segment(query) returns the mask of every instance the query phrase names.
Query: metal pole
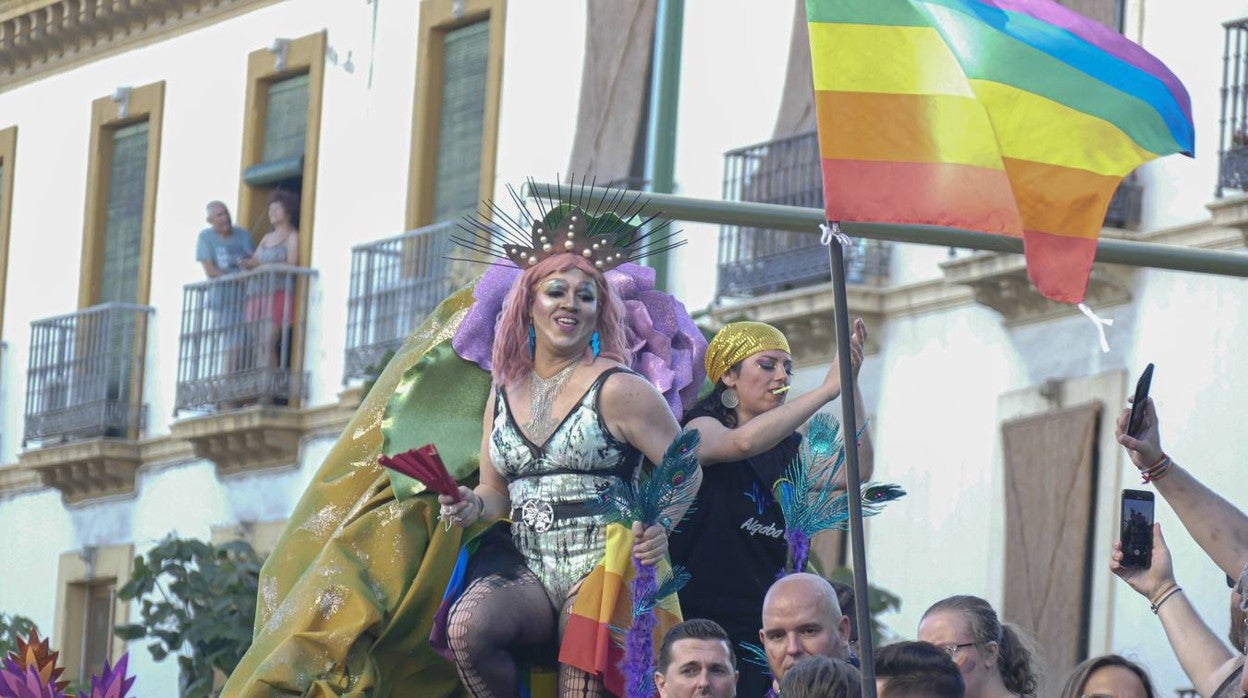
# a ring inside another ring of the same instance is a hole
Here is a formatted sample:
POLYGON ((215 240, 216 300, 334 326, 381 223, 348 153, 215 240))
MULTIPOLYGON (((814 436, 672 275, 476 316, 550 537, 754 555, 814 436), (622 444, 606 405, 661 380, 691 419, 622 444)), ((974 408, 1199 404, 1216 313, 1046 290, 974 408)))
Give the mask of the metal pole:
MULTIPOLYGON (((657 0, 654 41, 651 74, 644 177, 649 192, 670 194, 673 189, 676 129, 677 124, 683 31, 684 0, 657 0)), ((656 286, 659 290, 667 290, 668 264, 668 251, 662 251, 649 256, 646 263, 655 270, 656 286)))
MULTIPOLYGON (((818 234, 818 225, 826 221, 823 209, 745 202, 736 202, 650 193, 644 212, 661 212, 675 220, 679 220, 796 231, 818 234)), ((1100 239, 1097 246, 1096 261, 1150 268, 1248 278, 1248 255, 1161 244, 1120 240, 1100 239)), ((935 226, 841 222, 842 229, 850 236, 889 241, 1022 254, 1023 239, 935 226)), ((566 200, 571 198, 570 187, 544 183, 532 185, 532 194, 566 200)), ((595 188, 577 195, 596 203, 605 198, 610 190, 603 188, 595 188)))
POLYGON ((833 237, 828 244, 835 309, 834 317, 840 373, 842 414, 842 429, 846 459, 846 497, 849 508, 849 529, 854 581, 856 622, 858 633, 862 697, 876 698, 876 686, 867 577, 857 437, 854 373, 851 360, 849 311, 846 291, 844 250, 839 240, 833 237))

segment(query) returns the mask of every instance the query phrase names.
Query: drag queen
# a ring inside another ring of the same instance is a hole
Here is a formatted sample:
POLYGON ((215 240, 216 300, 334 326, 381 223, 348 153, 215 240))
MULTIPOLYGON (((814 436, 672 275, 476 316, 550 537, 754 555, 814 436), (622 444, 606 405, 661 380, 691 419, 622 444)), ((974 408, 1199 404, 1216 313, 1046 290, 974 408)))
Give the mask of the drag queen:
MULTIPOLYGON (((634 477, 642 457, 658 460, 677 432, 677 416, 697 398, 705 342, 680 302, 653 289, 653 271, 627 262, 646 252, 632 212, 550 205, 520 231, 477 221, 477 229, 495 237, 481 252, 504 250, 511 263, 492 265, 478 281, 445 300, 391 361, 307 490, 262 573, 255 642, 224 688, 227 695, 465 695, 516 695, 529 659, 522 650, 537 649, 558 638, 586 577, 602 559, 606 532, 585 504, 601 481, 634 477), (378 467, 377 455, 397 453, 434 442, 452 476, 471 481, 480 462, 479 485, 461 488, 462 502, 440 504, 416 482, 378 467), (456 661, 445 663, 428 646, 432 621, 462 545, 469 540, 476 551, 449 616, 444 638, 456 661), (512 519, 511 527, 488 526, 497 519, 512 519)), ((613 668, 607 660, 568 662, 561 656, 559 695, 603 695, 603 676, 613 668)), ((654 526, 628 539, 632 554, 648 565, 666 554, 666 530, 654 526)))

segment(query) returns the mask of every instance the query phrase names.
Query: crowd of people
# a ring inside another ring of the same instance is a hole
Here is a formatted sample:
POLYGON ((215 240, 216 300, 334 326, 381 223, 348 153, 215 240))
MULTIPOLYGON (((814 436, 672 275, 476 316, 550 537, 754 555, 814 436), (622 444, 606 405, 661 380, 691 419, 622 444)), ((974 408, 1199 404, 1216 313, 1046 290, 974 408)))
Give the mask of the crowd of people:
MULTIPOLYGON (((615 212, 554 205, 525 225, 498 232, 508 221, 484 223, 480 252, 504 257, 470 291, 451 297, 396 365, 386 406, 363 406, 370 423, 347 431, 358 436, 382 423, 390 438, 437 423, 441 452, 462 441, 477 460, 476 484, 427 499, 402 497, 383 471, 348 504, 298 510, 265 570, 256 643, 229 686, 301 686, 310 674, 288 668, 316 661, 318 689, 389 686, 401 696, 401 682, 418 682, 429 696, 451 684, 479 697, 532 695, 542 666, 555 666, 554 694, 582 698, 620 693, 617 619, 628 616, 629 594, 608 579, 613 546, 642 567, 677 562, 692 575, 678 596, 684 620, 659 621, 657 670, 648 679, 660 696, 853 696, 860 690, 859 662, 852 596, 809 569, 796 569, 776 488, 804 439, 799 427, 843 392, 835 361, 815 390, 791 396, 792 354, 783 332, 761 322, 730 322, 709 341, 682 333, 684 306, 665 306, 668 319, 651 317, 641 303, 649 270, 625 262, 640 255, 636 222, 615 212), (594 504, 611 482, 635 483, 646 462, 657 463, 684 428, 699 432, 696 508, 665 511, 659 522, 619 527, 594 504), (458 680, 439 684, 441 665, 413 640, 394 661, 378 662, 386 638, 418 634, 424 623, 458 680), (466 399, 472 413, 466 427, 445 395, 419 391, 440 370, 451 371, 438 386, 489 386, 466 399), (324 588, 339 589, 333 608, 369 609, 327 636, 324 588), (391 571, 357 549, 403 550, 402 565, 391 571), (394 412, 418 401, 437 406, 404 423, 394 412), (410 517, 400 538, 375 541, 395 518, 410 517), (435 614, 418 598, 432 591, 443 598, 435 614), (307 559, 283 553, 282 545, 310 547, 307 559), (750 644, 766 662, 738 660, 750 644), (490 373, 484 384, 466 378, 481 368, 490 373), (461 551, 453 566, 439 550, 461 551), (703 368, 711 389, 700 399, 703 368)), ((937 601, 922 615, 915 642, 892 643, 873 652, 879 695, 990 698, 1037 695, 1042 685, 1060 686, 1062 677, 1046 676, 1031 642, 981 598, 961 594, 937 601)), ((1163 455, 1155 410, 1149 401, 1139 438, 1127 437, 1121 422, 1119 440, 1205 550, 1238 582, 1236 604, 1243 595, 1241 565, 1248 560, 1248 519, 1163 455)), ((1155 527, 1151 568, 1123 568, 1117 551, 1111 569, 1152 604, 1195 686, 1205 698, 1241 696, 1242 657, 1224 649, 1179 591, 1160 529, 1155 527)), ((1064 696, 1131 698, 1154 695, 1144 668, 1112 654, 1084 662, 1066 682, 1064 696)), ((365 461, 350 442, 340 460, 329 459, 310 488, 309 500, 328 497, 322 482, 343 489, 365 461)), ((861 367, 868 327, 856 320, 850 339, 852 371, 861 367)), ((873 469, 870 437, 859 437, 864 480, 873 469)), ((269 248, 292 244, 279 216, 269 248)), ((820 489, 844 489, 844 482, 829 474, 820 489)))

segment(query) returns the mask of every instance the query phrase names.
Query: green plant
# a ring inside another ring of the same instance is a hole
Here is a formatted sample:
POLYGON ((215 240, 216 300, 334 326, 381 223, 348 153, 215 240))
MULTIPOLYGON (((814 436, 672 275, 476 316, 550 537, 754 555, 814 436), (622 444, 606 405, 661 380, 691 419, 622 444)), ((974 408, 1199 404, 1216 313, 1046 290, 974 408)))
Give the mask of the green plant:
POLYGON ((183 539, 169 536, 144 556, 136 557, 131 580, 117 592, 123 600, 141 599, 141 622, 114 628, 117 636, 129 641, 150 637, 155 640, 148 648, 154 659, 159 662, 171 654, 178 654, 180 694, 184 698, 203 698, 213 695, 214 669, 228 674, 234 669, 251 643, 261 558, 247 542, 235 541, 216 546, 193 539, 183 539))
MULTIPOLYGON (((877 647, 897 639, 896 634, 879 619, 880 615, 890 611, 900 610, 901 598, 886 590, 868 583, 868 595, 867 606, 870 613, 873 645, 877 647)), ((842 567, 832 571, 831 579, 853 586, 853 573, 850 568, 842 567)))
POLYGON ((6 657, 9 653, 17 650, 19 638, 26 639, 36 627, 33 621, 25 616, 0 612, 0 658, 6 657))

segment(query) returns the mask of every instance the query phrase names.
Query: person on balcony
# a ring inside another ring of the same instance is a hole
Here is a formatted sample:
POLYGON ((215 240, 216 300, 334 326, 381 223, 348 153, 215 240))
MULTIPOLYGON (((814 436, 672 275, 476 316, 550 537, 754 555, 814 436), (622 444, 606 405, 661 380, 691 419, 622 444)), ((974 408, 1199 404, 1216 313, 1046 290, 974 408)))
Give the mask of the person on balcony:
MULTIPOLYGON (((289 365, 292 338, 290 331, 293 321, 296 281, 290 274, 276 272, 254 276, 247 285, 244 318, 249 329, 256 333, 258 344, 257 359, 254 365, 261 368, 281 368, 289 365)), ((273 265, 299 266, 299 239, 298 235, 299 199, 294 193, 278 189, 270 194, 268 206, 268 217, 272 229, 262 237, 252 256, 238 263, 243 269, 254 270, 273 265)), ((287 396, 275 396, 274 399, 281 404, 287 396)))
MULTIPOLYGON (((531 619, 523 639, 555 639, 557 612, 571 594, 593 599, 593 583, 579 580, 602 543, 598 524, 561 499, 576 499, 590 479, 635 473, 640 452, 655 459, 677 431, 677 415, 694 402, 703 383, 702 356, 707 343, 679 300, 654 289, 654 270, 630 263, 639 250, 581 249, 578 225, 571 241, 578 261, 567 253, 533 271, 556 243, 537 235, 523 257, 515 244, 472 248, 485 255, 512 248, 518 251, 442 302, 391 359, 306 490, 261 574, 254 642, 222 690, 227 696, 342 695, 449 697, 465 695, 454 661, 445 661, 429 642, 435 616, 462 549, 477 549, 467 594, 484 605, 458 604, 451 622, 494 632, 508 620, 531 619), (379 466, 378 455, 394 455, 432 443, 450 474, 463 484, 482 482, 457 505, 443 505, 423 485, 379 466), (516 554, 492 555, 480 533, 494 530, 483 520, 509 514, 516 517, 514 533, 497 540, 516 554), (543 473, 542 455, 564 457, 587 472, 543 473), (497 322, 512 291, 526 299, 508 306, 516 312, 504 333, 497 322), (529 350, 528 319, 533 319, 533 352, 529 350), (604 310, 618 302, 613 321, 604 310)), ((544 230, 555 230, 575 216, 593 233, 615 230, 621 238, 642 237, 627 200, 601 205, 582 203, 580 212, 548 202, 534 218, 544 230)), ((613 671, 616 657, 608 626, 591 618, 602 650, 601 663, 565 670, 564 679, 590 696, 601 690, 597 674, 613 671)), ((468 667, 470 688, 484 694, 483 685, 513 696, 517 662, 506 657, 499 665, 468 667)), ((664 556, 665 532, 651 528, 623 550, 650 562, 664 556)), ((593 656, 595 643, 582 643, 576 648, 593 656)), ((497 231, 494 222, 479 221, 487 230, 497 231)), ((565 231, 557 241, 567 252, 565 231)), ((468 633, 448 638, 458 644, 468 633)))
POLYGON ((254 255, 255 247, 249 231, 234 225, 228 207, 222 201, 210 201, 206 207, 208 227, 199 233, 196 245, 196 260, 201 263, 207 278, 220 280, 207 288, 203 306, 207 316, 206 323, 217 343, 210 351, 224 353, 216 355, 225 363, 225 371, 232 373, 244 368, 245 355, 243 297, 239 284, 223 278, 241 271, 240 263, 254 255))
MULTIPOLYGON (((705 357, 705 369, 715 389, 685 414, 686 427, 698 429, 702 436, 700 459, 705 473, 695 509, 674 530, 670 544, 672 561, 689 569, 692 579, 678 594, 686 616, 708 618, 726 628, 736 647, 757 642, 764 598, 776 577, 784 572, 788 558, 784 515, 772 492, 797 452, 802 436, 795 430, 841 393, 839 362, 834 360, 819 387, 791 400, 788 391, 794 370, 789 345, 783 333, 766 323, 747 321, 726 324, 710 342, 705 357)), ((762 696, 773 682, 760 665, 745 661, 740 668, 738 695, 762 696)), ((855 375, 861 366, 867 329, 861 319, 855 322, 850 345, 855 375)), ((863 481, 873 472, 870 442, 864 431, 861 452, 863 481)), ((865 413, 860 390, 854 389, 859 416, 865 413)))

